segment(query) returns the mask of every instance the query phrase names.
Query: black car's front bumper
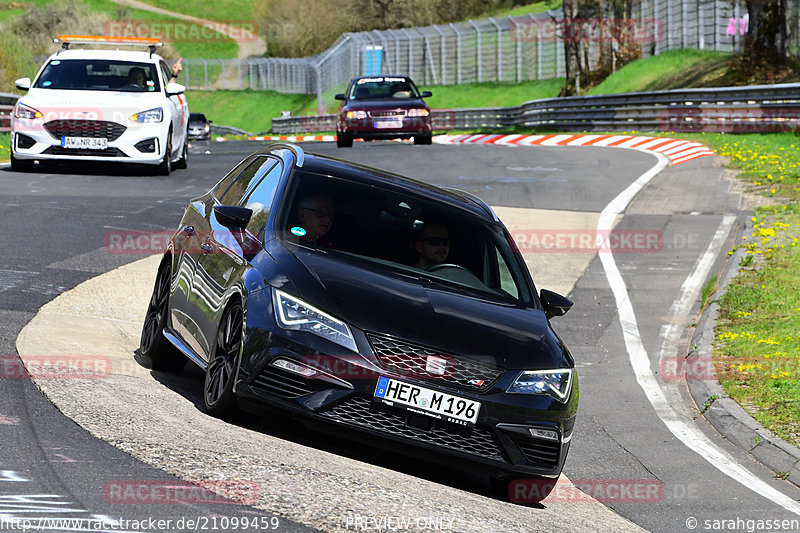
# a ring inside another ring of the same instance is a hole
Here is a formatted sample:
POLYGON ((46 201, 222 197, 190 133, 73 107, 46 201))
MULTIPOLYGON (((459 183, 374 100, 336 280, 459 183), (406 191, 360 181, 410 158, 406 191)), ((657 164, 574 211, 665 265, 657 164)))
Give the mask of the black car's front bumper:
POLYGON ((368 358, 326 357, 318 367, 325 369, 327 373, 308 378, 271 365, 275 359, 282 358, 300 362, 319 361, 319 352, 286 339, 272 336, 272 348, 248 359, 240 373, 236 388, 242 407, 251 411, 271 407, 334 427, 356 429, 360 435, 347 431, 336 431, 343 436, 361 438, 370 435, 395 441, 404 452, 419 456, 432 452, 458 457, 475 464, 480 470, 493 475, 504 474, 527 476, 557 477, 561 472, 569 448, 577 410, 578 384, 574 375, 569 400, 563 403, 543 395, 511 394, 504 392, 519 372, 513 371, 501 372, 484 391, 470 390, 458 384, 406 375, 391 371, 380 363, 374 365, 368 358), (481 402, 479 417, 474 427, 463 427, 387 404, 374 397, 377 380, 382 375, 481 402), (557 432, 557 441, 532 436, 528 428, 547 429, 557 432))

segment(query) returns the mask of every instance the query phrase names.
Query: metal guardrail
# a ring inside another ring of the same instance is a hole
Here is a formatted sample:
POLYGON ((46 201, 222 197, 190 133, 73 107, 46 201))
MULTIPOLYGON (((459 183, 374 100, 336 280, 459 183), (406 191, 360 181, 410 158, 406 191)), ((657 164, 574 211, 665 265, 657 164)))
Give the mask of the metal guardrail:
POLYGON ((0 93, 0 132, 10 132, 11 126, 11 113, 13 112, 13 108, 19 96, 8 93, 0 93))
MULTIPOLYGON (((696 132, 753 132, 800 131, 800 83, 778 85, 676 90, 533 100, 516 107, 432 110, 433 128, 438 131, 466 129, 506 129, 514 127, 545 128, 550 130, 593 131, 617 131, 622 130, 696 132)), ((272 129, 274 133, 300 133, 335 130, 336 115, 320 115, 303 117, 273 118, 272 129)))

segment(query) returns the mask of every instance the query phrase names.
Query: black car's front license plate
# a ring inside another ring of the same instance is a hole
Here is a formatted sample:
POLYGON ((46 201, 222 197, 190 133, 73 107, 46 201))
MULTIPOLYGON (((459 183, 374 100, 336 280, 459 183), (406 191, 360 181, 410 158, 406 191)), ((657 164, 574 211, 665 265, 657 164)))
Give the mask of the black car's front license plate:
POLYGON ((481 403, 476 401, 444 393, 409 383, 382 376, 378 382, 373 396, 391 405, 400 405, 412 411, 460 425, 469 427, 474 426, 479 414, 481 403))

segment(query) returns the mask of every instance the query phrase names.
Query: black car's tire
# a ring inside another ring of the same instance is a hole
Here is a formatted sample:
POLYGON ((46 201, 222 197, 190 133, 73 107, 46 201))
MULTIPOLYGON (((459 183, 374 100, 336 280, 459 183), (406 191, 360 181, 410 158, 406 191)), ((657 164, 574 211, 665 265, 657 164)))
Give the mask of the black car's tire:
POLYGON ((505 474, 501 474, 489 478, 492 489, 496 496, 513 503, 522 504, 538 504, 552 492, 558 480, 556 479, 532 476, 505 474))
POLYGON ((432 144, 432 134, 426 134, 422 135, 415 135, 413 139, 414 144, 419 145, 428 145, 432 144))
POLYGON ((344 148, 353 146, 353 135, 351 134, 342 133, 337 135, 337 147, 344 148))
POLYGON ((183 145, 181 153, 181 157, 174 163, 174 168, 179 169, 186 169, 188 166, 188 147, 185 139, 183 145))
POLYGON ((172 135, 171 129, 168 133, 166 142, 165 153, 163 158, 161 162, 157 168, 159 174, 165 176, 169 176, 171 172, 172 168, 172 159, 171 161, 172 153, 172 143, 171 139, 172 135))
POLYGON ((10 157, 11 167, 12 171, 19 172, 29 172, 33 170, 35 160, 21 160, 14 157, 13 152, 10 157))
POLYGON ((160 268, 157 276, 144 322, 141 336, 139 353, 143 363, 151 369, 172 372, 178 372, 186 365, 187 359, 164 337, 163 332, 168 320, 168 313, 171 271, 170 264, 166 261, 160 268))
POLYGON ((237 372, 243 339, 243 308, 238 302, 227 308, 219 325, 214 345, 206 371, 203 389, 203 399, 205 410, 213 416, 224 418, 229 417, 238 410, 237 400, 233 392, 233 387, 237 372))

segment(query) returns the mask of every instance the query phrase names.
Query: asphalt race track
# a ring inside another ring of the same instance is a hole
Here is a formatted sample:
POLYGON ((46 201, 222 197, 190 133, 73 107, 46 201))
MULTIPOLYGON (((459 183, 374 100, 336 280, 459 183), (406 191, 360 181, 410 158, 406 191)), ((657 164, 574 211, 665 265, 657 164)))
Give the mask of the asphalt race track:
MULTIPOLYGON (((150 448, 139 450, 95 438, 56 409, 29 379, 14 379, 9 370, 18 364, 16 338, 44 304, 90 279, 146 256, 137 253, 115 254, 107 250, 109 232, 173 230, 188 199, 206 192, 226 171, 263 142, 196 142, 190 151, 189 167, 166 178, 135 169, 58 167, 24 175, 0 168, 0 213, 4 221, 0 241, 0 352, 4 379, 0 379, 0 517, 76 517, 84 522, 70 531, 120 531, 121 520, 172 519, 172 531, 179 519, 248 517, 279 531, 328 530, 365 530, 390 517, 413 516, 415 508, 425 509, 427 530, 496 530, 491 512, 500 524, 515 523, 514 530, 592 530, 712 531, 716 521, 735 521, 715 530, 747 530, 747 520, 797 519, 798 488, 778 478, 710 427, 688 395, 685 382, 671 376, 669 362, 686 353, 698 307, 680 305, 682 296, 700 288, 687 283, 704 267, 717 274, 737 232, 740 200, 709 157, 659 171, 616 212, 614 199, 660 162, 653 155, 632 150, 583 147, 417 146, 406 143, 358 143, 350 150, 337 149, 333 143, 306 144, 305 149, 355 160, 442 185, 459 186, 492 204, 517 238, 538 286, 568 292, 576 307, 553 324, 577 360, 582 395, 577 428, 563 474, 595 500, 567 490, 534 507, 504 502, 482 478, 458 470, 435 467, 313 432, 286 420, 248 420, 233 424, 210 419, 198 409, 201 372, 189 368, 181 377, 145 376, 146 383, 182 399, 184 405, 130 403, 126 416, 138 432, 137 420, 180 413, 224 436, 227 430, 304 454, 294 462, 291 453, 274 462, 275 488, 249 506, 198 500, 156 505, 116 503, 108 489, 125 480, 168 480, 202 443, 186 440, 186 458, 162 452, 143 434, 150 448), (613 253, 553 252, 540 248, 549 239, 570 239, 595 230, 604 218, 616 220, 615 235, 622 237, 613 253), (317 501, 292 501, 292 494, 278 491, 301 479, 317 501), (375 501, 374 515, 357 524, 353 510, 375 501), (320 471, 298 474, 299 466, 316 462, 320 471), (318 510, 326 501, 336 502, 325 517, 318 510), (392 480, 392 485, 378 491, 383 480, 392 480), (108 528, 91 528, 104 519, 108 528)), ((222 455, 191 479, 218 479, 226 456, 222 455)), ((83 412, 86 428, 103 424, 86 403, 61 410, 83 412)), ((151 429, 181 442, 180 419, 175 425, 151 429)), ((128 531, 157 531, 145 523, 126 523, 128 531)))

